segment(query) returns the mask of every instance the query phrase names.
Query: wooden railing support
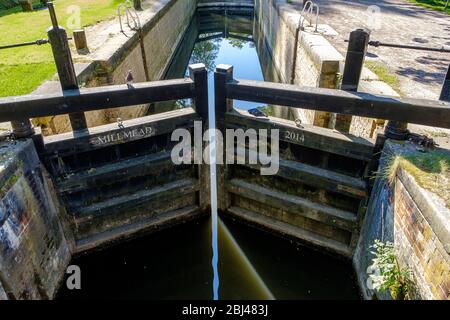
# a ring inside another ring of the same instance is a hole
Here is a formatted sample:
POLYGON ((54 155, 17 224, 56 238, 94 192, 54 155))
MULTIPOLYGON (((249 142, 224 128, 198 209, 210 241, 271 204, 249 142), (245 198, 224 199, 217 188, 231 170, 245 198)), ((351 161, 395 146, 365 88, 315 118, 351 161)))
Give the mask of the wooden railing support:
POLYGON ((227 178, 226 152, 226 128, 223 123, 225 115, 228 111, 232 111, 233 107, 233 100, 227 98, 227 82, 234 80, 233 79, 233 66, 229 65, 221 64, 216 66, 216 69, 214 74, 215 106, 215 121, 216 123, 215 128, 222 132, 223 142, 222 140, 223 145, 216 147, 225 150, 223 156, 224 165, 217 165, 217 178, 218 198, 218 209, 225 212, 230 206, 230 197, 226 189, 225 182, 227 178))
POLYGON ((31 0, 20 0, 18 1, 21 6, 23 12, 28 12, 33 11, 33 4, 31 0))
POLYGON ((449 64, 445 79, 444 80, 442 87, 441 93, 439 99, 439 100, 444 101, 450 102, 450 64, 449 64))
POLYGON ((399 121, 391 121, 393 120, 389 121, 388 122, 385 128, 384 134, 387 138, 395 140, 406 140, 409 132, 407 128, 407 123, 399 121))
POLYGON ((138 11, 142 11, 143 9, 142 7, 141 0, 133 0, 133 5, 134 9, 138 11))
POLYGON ((189 65, 189 74, 194 83, 194 108, 196 111, 205 122, 208 118, 208 79, 207 70, 203 62, 198 64, 193 64, 189 65))
POLYGON ((13 134, 15 138, 26 138, 32 136, 35 132, 35 131, 29 119, 24 119, 26 120, 11 121, 12 133, 13 134))
MULTIPOLYGON (((58 25, 55 11, 52 1, 47 3, 52 22, 52 26, 47 31, 48 37, 51 45, 54 58, 57 69, 60 82, 63 90, 71 90, 79 88, 68 42, 67 33, 65 29, 58 25)), ((86 118, 83 112, 69 113, 70 122, 73 130, 83 130, 87 128, 86 118)))
MULTIPOLYGON (((346 91, 353 92, 357 91, 361 75, 370 35, 369 31, 365 29, 356 29, 350 33, 349 43, 345 61, 345 64, 341 89, 346 91)), ((349 132, 352 119, 352 115, 336 114, 335 129, 342 132, 349 132)))
MULTIPOLYGON (((208 128, 209 107, 208 90, 208 76, 206 66, 202 63, 194 64, 189 65, 189 72, 190 78, 194 83, 194 91, 193 106, 196 112, 202 119, 203 126, 200 129, 196 124, 194 127, 194 134, 201 134, 202 137, 208 128)), ((207 210, 210 206, 210 168, 208 164, 203 162, 203 151, 207 143, 203 142, 201 146, 194 144, 194 163, 198 165, 198 178, 202 186, 201 190, 199 192, 199 205, 203 210, 207 210)))
POLYGON ((227 98, 226 86, 227 82, 233 80, 233 66, 224 64, 217 65, 214 75, 215 105, 216 125, 222 119, 225 113, 233 109, 233 101, 227 98))
POLYGON ((76 51, 83 51, 87 52, 88 50, 87 40, 85 31, 84 29, 80 29, 78 30, 74 30, 73 33, 73 37, 76 49, 78 50, 76 51))

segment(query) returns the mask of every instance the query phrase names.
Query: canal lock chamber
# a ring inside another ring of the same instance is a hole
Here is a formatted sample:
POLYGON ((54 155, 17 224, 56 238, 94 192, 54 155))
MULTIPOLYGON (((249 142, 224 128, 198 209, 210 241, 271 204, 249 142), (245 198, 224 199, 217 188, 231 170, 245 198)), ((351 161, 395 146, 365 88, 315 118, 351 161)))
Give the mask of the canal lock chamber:
MULTIPOLYGON (((134 142, 103 148, 95 152, 71 154, 47 160, 47 165, 54 178, 73 228, 78 253, 71 263, 82 269, 82 290, 68 290, 63 284, 56 298, 63 299, 105 298, 192 299, 211 299, 213 286, 210 212, 205 209, 205 196, 202 192, 204 178, 198 166, 172 165, 169 152, 175 143, 170 140, 171 129, 192 123, 196 116, 187 111, 191 100, 154 103, 148 110, 148 116, 170 112, 174 120, 180 109, 185 113, 174 124, 165 119, 167 126, 161 135, 148 137, 134 142), (152 229, 158 232, 147 235, 152 229)), ((218 192, 225 196, 230 209, 220 212, 219 228, 219 299, 360 299, 359 291, 349 258, 354 244, 354 225, 365 194, 359 179, 365 172, 367 160, 349 158, 339 154, 289 143, 282 140, 280 146, 282 168, 279 177, 260 176, 258 168, 236 165, 228 166, 226 187, 218 192), (322 181, 327 174, 350 187, 336 192, 333 183, 326 185, 322 181)), ((233 65, 235 78, 281 82, 283 77, 272 62, 272 52, 262 33, 264 28, 253 7, 208 7, 197 10, 164 75, 165 80, 188 76, 188 64, 204 63, 208 71, 209 107, 214 106, 214 68, 223 63, 233 65)), ((283 108, 235 100, 234 107, 240 114, 256 107, 270 115, 283 113, 283 108)), ((246 128, 238 114, 229 128, 246 128)))

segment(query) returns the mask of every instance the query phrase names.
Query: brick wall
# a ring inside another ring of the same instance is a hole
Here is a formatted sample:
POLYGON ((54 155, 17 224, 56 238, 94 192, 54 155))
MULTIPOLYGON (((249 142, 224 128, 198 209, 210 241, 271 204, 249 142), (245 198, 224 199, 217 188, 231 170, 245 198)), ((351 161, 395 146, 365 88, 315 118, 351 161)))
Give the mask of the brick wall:
MULTIPOLYGON (((371 299, 374 293, 371 287, 368 268, 371 264, 373 257, 370 247, 376 239, 384 242, 388 241, 393 242, 400 265, 411 270, 416 284, 413 294, 416 299, 450 299, 449 293, 450 289, 450 211, 437 196, 419 186, 411 175, 404 170, 400 168, 397 173, 394 184, 390 184, 382 177, 377 178, 372 192, 364 220, 359 241, 353 259, 353 263, 364 298, 371 299)), ((418 152, 415 145, 411 143, 400 144, 387 141, 380 162, 379 173, 388 165, 392 155, 418 152)), ((388 295, 377 293, 378 299, 389 299, 388 295)))
POLYGON ((445 249, 442 242, 433 230, 430 224, 409 193, 402 180, 407 179, 407 185, 412 182, 404 175, 408 174, 404 172, 396 179, 395 188, 394 240, 394 241, 400 264, 412 270, 417 286, 418 294, 421 298, 430 299, 450 299, 450 255, 445 249))

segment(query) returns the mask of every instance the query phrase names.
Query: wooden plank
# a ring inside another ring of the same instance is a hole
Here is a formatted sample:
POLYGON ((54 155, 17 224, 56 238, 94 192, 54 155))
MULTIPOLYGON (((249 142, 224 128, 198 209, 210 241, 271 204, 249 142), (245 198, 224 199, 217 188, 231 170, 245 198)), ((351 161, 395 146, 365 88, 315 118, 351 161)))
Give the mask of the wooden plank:
POLYGON ((232 128, 232 125, 237 125, 237 127, 241 127, 259 129, 280 129, 280 140, 331 153, 366 161, 370 161, 372 157, 374 145, 372 141, 345 133, 341 133, 330 129, 309 125, 296 126, 295 122, 274 117, 260 118, 252 116, 246 111, 236 109, 225 114, 225 123, 228 128, 232 128))
MULTIPOLYGON (((358 89, 360 79, 363 67, 370 35, 370 31, 365 29, 356 29, 350 33, 348 48, 347 50, 341 88, 343 90, 351 92, 356 92, 358 89)), ((349 132, 351 127, 352 115, 336 114, 335 124, 334 128, 339 131, 344 132, 349 132)))
POLYGON ((90 128, 86 131, 78 132, 71 132, 45 137, 44 142, 45 156, 49 157, 64 156, 76 153, 88 151, 137 140, 172 132, 175 128, 183 127, 188 128, 193 127, 194 120, 200 120, 193 109, 189 108, 185 108, 154 115, 128 120, 123 122, 123 126, 121 129, 116 123, 90 128))
POLYGON ((76 112, 98 110, 108 108, 129 106, 164 101, 188 98, 192 98, 194 93, 194 83, 190 78, 182 79, 168 80, 140 83, 133 84, 131 88, 127 85, 119 85, 71 90, 67 90, 56 94, 34 95, 0 98, 0 122, 30 118, 64 114, 76 112))
MULTIPOLYGON (((300 182, 304 184, 339 193, 348 196, 359 198, 367 197, 366 184, 363 180, 328 170, 312 166, 299 162, 281 159, 279 161, 279 170, 277 176, 287 179, 300 182)), ((249 164, 246 162, 245 166, 250 168, 257 169, 261 168, 261 164, 249 164)), ((248 149, 246 152, 250 152, 248 149)), ((236 160, 238 157, 236 154, 236 160)))
POLYGON ((250 223, 264 228, 265 229, 285 235, 301 241, 307 244, 323 248, 348 258, 351 258, 352 254, 352 250, 347 246, 339 242, 316 234, 298 227, 293 226, 281 221, 265 216, 256 213, 251 211, 236 207, 230 207, 227 211, 234 216, 250 223))
POLYGON ((157 207, 159 202, 164 202, 170 199, 195 192, 199 190, 199 185, 197 180, 191 179, 183 179, 162 185, 149 190, 143 190, 132 195, 128 194, 98 203, 96 203, 86 207, 80 208, 71 214, 74 215, 76 224, 81 224, 89 221, 94 218, 111 214, 121 210, 125 211, 149 201, 154 201, 152 207, 157 207))
POLYGON ((357 92, 348 92, 340 90, 310 87, 301 87, 293 85, 249 80, 236 80, 226 83, 227 98, 277 105, 281 105, 293 107, 360 116, 381 119, 400 121, 446 128, 450 128, 450 103, 443 101, 393 97, 357 92))
MULTIPOLYGON (((59 81, 63 90, 79 90, 79 88, 76 73, 74 66, 66 30, 57 24, 55 11, 52 1, 47 5, 52 19, 53 26, 47 30, 47 35, 51 46, 55 64, 57 68, 59 81)), ((72 129, 73 130, 83 130, 87 128, 87 124, 85 116, 83 112, 78 112, 74 113, 69 113, 69 117, 72 129)))
POLYGON ((159 230, 162 228, 167 227, 179 223, 185 222, 200 216, 202 213, 200 209, 196 206, 191 206, 184 208, 175 210, 156 216, 152 216, 142 220, 118 227, 112 229, 86 238, 81 239, 76 241, 76 253, 80 253, 89 250, 95 249, 114 241, 132 237, 151 230, 159 230))
POLYGON ((139 157, 125 160, 117 163, 109 164, 100 167, 96 167, 95 170, 90 169, 85 171, 70 175, 61 179, 57 179, 57 188, 59 193, 75 193, 96 186, 100 186, 115 183, 138 176, 145 176, 152 172, 157 173, 161 171, 163 167, 173 166, 171 158, 170 152, 160 152, 155 154, 146 155, 139 157))
POLYGON ((227 191, 246 198, 277 208, 290 212, 299 214, 307 218, 349 231, 353 231, 355 226, 356 218, 355 214, 310 201, 309 200, 292 195, 265 188, 255 184, 245 182, 244 180, 234 179, 226 183, 227 191))

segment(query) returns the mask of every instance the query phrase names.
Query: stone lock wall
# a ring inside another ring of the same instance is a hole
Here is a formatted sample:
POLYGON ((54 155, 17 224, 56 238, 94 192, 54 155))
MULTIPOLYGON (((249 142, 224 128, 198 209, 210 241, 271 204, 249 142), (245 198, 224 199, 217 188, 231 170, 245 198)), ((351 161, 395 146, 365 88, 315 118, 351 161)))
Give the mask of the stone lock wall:
MULTIPOLYGON (((368 268, 371 264, 373 256, 370 252, 375 239, 385 242, 390 241, 394 243, 397 257, 402 268, 407 268, 412 271, 414 283, 413 299, 450 299, 450 210, 446 208, 436 196, 420 187, 409 173, 400 167, 398 171, 393 185, 389 184, 385 179, 380 177, 376 180, 366 214, 359 241, 353 260, 361 290, 366 299, 371 299, 374 294, 381 299, 390 299, 388 294, 375 293, 371 287, 368 268)), ((417 152, 412 144, 401 145, 387 141, 381 161, 379 172, 388 165, 391 156, 408 152, 417 152)))
POLYGON ((63 221, 60 220, 62 208, 59 204, 49 178, 39 160, 32 140, 17 142, 0 143, 0 274, 0 299, 50 299, 54 297, 56 289, 64 276, 66 268, 70 261, 73 243, 63 221))
MULTIPOLYGON (((295 74, 294 85, 329 88, 336 88, 338 84, 340 63, 344 59, 339 53, 321 34, 315 33, 311 30, 300 31, 297 46, 297 55, 294 69, 295 40, 296 30, 300 17, 298 9, 282 0, 255 0, 255 11, 258 17, 259 38, 263 38, 266 48, 271 54, 273 66, 278 74, 280 82, 290 83, 293 71, 295 74)), ((292 108, 290 117, 298 118, 304 123, 327 127, 330 117, 328 113, 311 110, 292 108)), ((262 40, 255 39, 259 42, 262 40)))
MULTIPOLYGON (((379 80, 378 76, 366 68, 364 66, 359 84, 358 91, 363 92, 375 94, 399 97, 399 94, 387 84, 379 80)), ((369 118, 365 117, 353 116, 349 132, 352 134, 368 138, 374 138, 379 128, 383 128, 386 123, 384 120, 378 119, 369 118)), ((342 69, 344 67, 342 64, 342 69)))

